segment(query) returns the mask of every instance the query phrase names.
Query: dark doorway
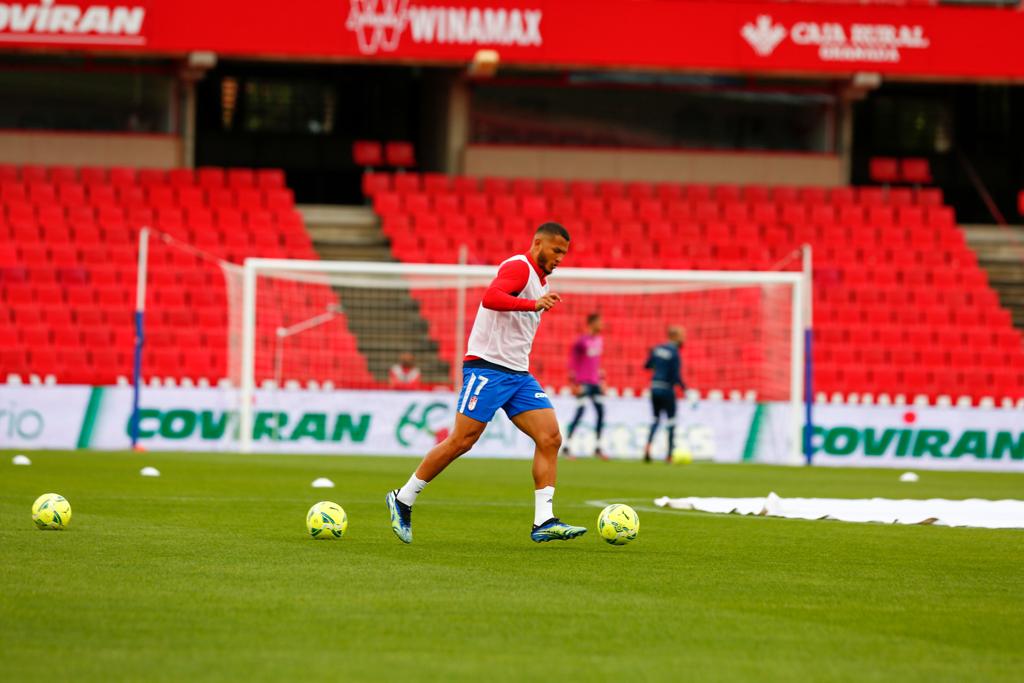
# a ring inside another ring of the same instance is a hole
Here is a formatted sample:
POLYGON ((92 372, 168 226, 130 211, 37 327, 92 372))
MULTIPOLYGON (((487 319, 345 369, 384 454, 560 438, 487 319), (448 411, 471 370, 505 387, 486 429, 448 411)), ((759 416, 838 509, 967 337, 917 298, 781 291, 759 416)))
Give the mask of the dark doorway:
POLYGON ((943 189, 947 202, 956 208, 958 222, 965 223, 992 223, 994 219, 972 179, 972 173, 984 186, 1007 221, 1012 223, 1020 221, 1015 204, 1017 193, 1024 183, 1024 88, 1005 85, 965 85, 888 83, 856 105, 852 178, 855 184, 869 184, 868 161, 873 156, 907 157, 916 156, 929 158, 936 185, 943 189))
POLYGON ((223 62, 197 85, 197 116, 196 165, 283 168, 299 203, 357 204, 362 200, 360 185, 361 171, 352 161, 352 142, 358 139, 410 141, 419 148, 420 112, 422 81, 418 68, 346 65, 295 65, 223 62))

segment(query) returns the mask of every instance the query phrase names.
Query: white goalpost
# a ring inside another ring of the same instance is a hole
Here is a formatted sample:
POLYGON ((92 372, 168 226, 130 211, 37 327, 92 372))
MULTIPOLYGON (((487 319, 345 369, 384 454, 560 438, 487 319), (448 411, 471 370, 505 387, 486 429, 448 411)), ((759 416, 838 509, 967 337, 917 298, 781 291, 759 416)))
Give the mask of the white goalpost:
MULTIPOLYGON (((245 453, 253 448, 255 417, 257 392, 264 388, 377 389, 387 388, 387 369, 401 353, 413 353, 423 373, 425 389, 459 390, 465 342, 483 291, 496 272, 496 266, 313 261, 249 258, 229 292, 229 373, 238 390, 238 448, 245 453)), ((809 254, 805 253, 803 271, 677 271, 634 269, 559 268, 549 279, 552 291, 562 294, 565 301, 544 317, 531 357, 531 370, 544 386, 557 390, 568 384, 566 368, 569 346, 582 329, 582 319, 591 312, 600 312, 604 321, 606 383, 614 393, 640 396, 648 380, 642 365, 651 346, 663 342, 667 324, 680 324, 688 330, 684 352, 684 380, 706 398, 786 405, 784 426, 773 431, 785 435, 789 463, 803 462, 803 430, 805 423, 805 346, 809 341, 810 291, 809 254)))

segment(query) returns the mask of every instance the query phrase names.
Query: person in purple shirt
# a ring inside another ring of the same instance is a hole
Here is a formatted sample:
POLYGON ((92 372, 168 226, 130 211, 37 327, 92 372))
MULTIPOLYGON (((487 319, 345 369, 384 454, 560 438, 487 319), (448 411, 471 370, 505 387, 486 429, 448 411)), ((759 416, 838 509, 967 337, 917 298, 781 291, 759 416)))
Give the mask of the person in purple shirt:
POLYGON ((600 314, 595 312, 588 315, 586 320, 587 332, 580 336, 571 348, 569 363, 569 377, 578 400, 578 407, 575 415, 569 426, 563 455, 570 456, 569 443, 582 418, 588 397, 593 403, 596 414, 596 438, 595 457, 606 460, 600 446, 604 419, 601 361, 603 350, 603 339, 601 335, 603 324, 600 314))

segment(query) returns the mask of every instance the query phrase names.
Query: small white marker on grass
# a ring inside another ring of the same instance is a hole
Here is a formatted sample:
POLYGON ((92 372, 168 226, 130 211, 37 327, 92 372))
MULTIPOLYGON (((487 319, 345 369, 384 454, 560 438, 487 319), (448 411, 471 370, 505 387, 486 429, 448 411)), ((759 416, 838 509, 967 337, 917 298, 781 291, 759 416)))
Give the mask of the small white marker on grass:
POLYGON ((919 474, 912 472, 906 472, 901 474, 899 478, 899 482, 913 483, 919 481, 919 474))
POLYGON ((140 475, 144 477, 160 477, 160 471, 155 468, 150 466, 146 466, 140 470, 140 475))
POLYGON ((31 466, 31 461, 28 457, 23 454, 18 454, 13 456, 12 460, 12 464, 18 466, 31 466))
POLYGON ((312 488, 334 488, 335 485, 334 482, 329 479, 324 477, 320 477, 312 482, 312 488))

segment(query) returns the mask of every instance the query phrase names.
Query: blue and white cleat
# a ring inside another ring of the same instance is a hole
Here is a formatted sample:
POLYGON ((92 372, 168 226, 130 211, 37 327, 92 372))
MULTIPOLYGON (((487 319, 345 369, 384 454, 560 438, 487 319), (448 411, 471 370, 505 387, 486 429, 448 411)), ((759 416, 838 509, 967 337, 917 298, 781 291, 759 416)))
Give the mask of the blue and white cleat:
POLYGON ((403 543, 410 544, 412 540, 411 515, 412 508, 397 499, 398 489, 388 492, 385 499, 390 515, 392 529, 394 533, 403 543))
POLYGON ((555 540, 569 540, 581 536, 587 532, 587 528, 583 527, 570 525, 560 521, 558 518, 553 517, 540 525, 535 525, 531 533, 531 539, 535 542, 540 543, 555 540))

